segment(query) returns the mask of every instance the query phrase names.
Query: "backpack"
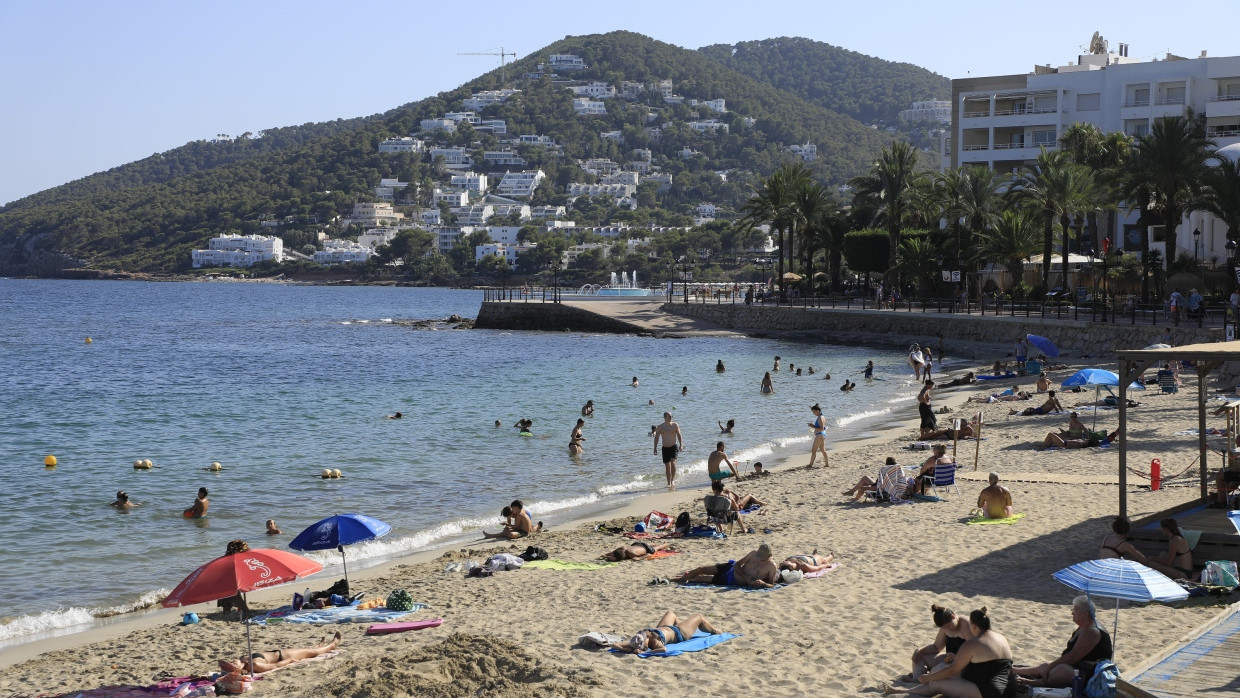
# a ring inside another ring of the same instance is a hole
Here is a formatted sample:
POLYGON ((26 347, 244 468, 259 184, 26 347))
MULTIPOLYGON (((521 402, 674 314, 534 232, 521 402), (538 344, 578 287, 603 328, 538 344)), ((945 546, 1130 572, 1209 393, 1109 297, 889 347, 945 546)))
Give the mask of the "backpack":
POLYGON ((528 546, 525 552, 521 553, 519 557, 526 561, 545 560, 549 558, 548 552, 540 547, 528 546))
POLYGON ((686 511, 682 511, 677 517, 675 524, 675 530, 683 532, 688 530, 691 524, 691 515, 686 511))
POLYGON ((1114 698, 1117 694, 1117 682, 1120 677, 1118 669, 1112 661, 1103 659, 1097 662, 1093 675, 1086 684, 1084 691, 1085 698, 1114 698))

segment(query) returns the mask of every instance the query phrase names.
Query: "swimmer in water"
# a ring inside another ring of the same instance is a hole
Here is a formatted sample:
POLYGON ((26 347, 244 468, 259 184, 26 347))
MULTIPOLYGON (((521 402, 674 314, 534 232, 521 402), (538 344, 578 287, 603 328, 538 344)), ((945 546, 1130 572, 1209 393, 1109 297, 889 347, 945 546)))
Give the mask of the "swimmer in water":
POLYGON ((760 392, 764 394, 773 394, 774 392, 773 384, 770 372, 766 372, 762 380, 760 388, 760 392))
POLYGON ((844 384, 840 388, 841 391, 848 392, 852 390, 856 387, 856 384, 848 379, 846 379, 844 384))
POLYGON ((729 419, 725 425, 717 419, 719 426, 721 434, 733 434, 733 429, 735 425, 735 419, 729 419))
MULTIPOLYGON (((799 378, 802 374, 802 369, 797 368, 795 374, 799 378)), ((790 365, 790 370, 791 368, 791 363, 790 365)))
POLYGON ((116 495, 116 500, 109 505, 121 509, 126 509, 139 505, 135 502, 130 501, 129 496, 125 491, 118 491, 116 495))
POLYGON ((688 392, 688 388, 689 387, 685 386, 682 389, 682 396, 687 396, 688 392))
POLYGON ((497 419, 494 423, 494 427, 497 428, 503 427, 501 421, 497 419))
POLYGON ((869 380, 873 379, 874 367, 873 361, 869 360, 864 370, 864 379, 869 380))
POLYGON ((725 372, 726 369, 721 359, 717 361, 715 369, 717 373, 725 372))
POLYGON ((812 366, 809 366, 807 371, 808 375, 813 375, 816 373, 815 372, 812 366))
POLYGON ((634 375, 631 382, 631 386, 635 388, 639 386, 639 382, 637 377, 635 376, 634 375))
POLYGON ((582 416, 592 416, 594 412, 594 404, 592 400, 587 400, 581 411, 582 416))
POLYGON ((200 518, 205 516, 209 507, 208 490, 203 486, 198 489, 197 497, 192 507, 187 510, 188 514, 187 518, 200 518))
POLYGON ((401 412, 395 412, 393 415, 385 416, 385 419, 402 419, 403 416, 401 412))
POLYGON ((268 519, 266 522, 266 534, 270 536, 271 535, 279 535, 283 532, 278 528, 274 519, 268 519))
POLYGON ((780 356, 774 356, 774 365, 772 371, 775 372, 779 372, 780 368, 780 364, 781 358, 780 356))

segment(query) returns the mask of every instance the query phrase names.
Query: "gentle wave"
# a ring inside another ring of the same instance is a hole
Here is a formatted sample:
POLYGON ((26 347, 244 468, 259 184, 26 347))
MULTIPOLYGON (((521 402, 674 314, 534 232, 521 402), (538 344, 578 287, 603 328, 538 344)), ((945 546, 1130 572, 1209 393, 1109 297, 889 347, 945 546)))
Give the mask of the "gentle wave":
POLYGON ((892 408, 888 407, 879 410, 865 411, 844 416, 837 419, 836 422, 837 426, 842 427, 856 422, 865 419, 881 416, 892 412, 892 408))
POLYGON ((96 620, 157 606, 171 591, 162 587, 161 589, 146 592, 133 601, 128 603, 109 607, 93 608, 67 607, 32 615, 23 615, 0 624, 0 642, 17 638, 90 624, 96 620))

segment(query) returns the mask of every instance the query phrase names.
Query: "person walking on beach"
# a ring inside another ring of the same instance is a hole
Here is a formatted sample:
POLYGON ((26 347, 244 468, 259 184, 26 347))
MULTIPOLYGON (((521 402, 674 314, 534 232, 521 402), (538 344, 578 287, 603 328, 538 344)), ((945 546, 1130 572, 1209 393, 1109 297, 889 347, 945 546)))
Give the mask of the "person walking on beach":
POLYGON ((811 459, 807 467, 813 467, 817 454, 821 453, 824 460, 824 467, 829 467, 829 460, 825 446, 826 428, 825 418, 822 413, 822 409, 817 403, 810 408, 814 416, 814 420, 807 425, 813 429, 813 440, 811 450, 811 459))
POLYGON ((933 365, 933 358, 931 350, 928 346, 923 349, 923 353, 924 363, 922 377, 927 380, 931 378, 931 374, 933 365))
POLYGON ((205 516, 209 507, 208 490, 204 487, 200 487, 197 494, 197 498, 191 508, 185 510, 183 514, 185 518, 201 518, 205 516))
POLYGON ((1022 337, 1015 343, 1014 348, 1016 367, 1019 370, 1024 370, 1027 358, 1028 350, 1028 345, 1025 338, 1022 337))
POLYGON ((660 453, 660 443, 662 443, 661 453, 667 481, 667 489, 675 490, 676 462, 678 451, 684 449, 683 438, 679 425, 673 421, 671 412, 664 412, 663 416, 664 420, 662 424, 656 426, 653 431, 654 449, 655 454, 660 453))
POLYGON ((937 429, 937 419, 931 406, 931 389, 935 385, 932 380, 926 379, 917 397, 919 413, 921 419, 920 428, 923 432, 927 430, 933 430, 937 429))
POLYGON ((924 366, 924 357, 918 344, 915 343, 910 346, 908 359, 909 365, 913 368, 915 375, 915 379, 919 382, 923 380, 922 374, 922 370, 924 366))

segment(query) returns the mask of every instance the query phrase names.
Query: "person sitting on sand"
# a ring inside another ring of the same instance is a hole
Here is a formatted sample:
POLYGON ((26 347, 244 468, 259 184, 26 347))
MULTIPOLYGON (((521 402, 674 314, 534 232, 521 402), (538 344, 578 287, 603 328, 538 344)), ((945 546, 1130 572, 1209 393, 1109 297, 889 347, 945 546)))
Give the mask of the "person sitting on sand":
POLYGON ((1045 372, 1040 372, 1035 388, 1037 393, 1045 393, 1049 391, 1052 385, 1050 380, 1045 372))
POLYGON ((686 572, 671 580, 683 584, 707 584, 719 586, 727 586, 761 588, 771 588, 779 581, 779 570, 772 560, 773 553, 768 543, 762 543, 758 549, 747 554, 739 560, 703 566, 686 572))
POLYGON ((1013 516, 1013 504, 1010 490, 998 484, 1000 478, 996 472, 990 472, 989 477, 989 485, 980 492, 977 503, 977 507, 983 510, 986 517, 992 519, 1004 519, 1013 516))
POLYGON ((742 496, 737 494, 731 490, 725 489, 721 480, 718 480, 712 483, 712 492, 717 495, 722 495, 728 497, 731 502, 731 506, 732 510, 738 513, 753 506, 762 507, 766 504, 750 494, 742 496))
POLYGON ((1112 533, 1106 536, 1100 544, 1099 558, 1115 558, 1132 560, 1142 564, 1147 564, 1147 557, 1129 541, 1127 536, 1131 529, 1131 524, 1127 518, 1122 516, 1117 516, 1112 523, 1112 533))
POLYGON ((725 434, 732 435, 735 424, 735 419, 729 419, 725 425, 721 421, 717 420, 720 430, 720 434, 725 434))
POLYGON ((587 401, 581 410, 581 416, 591 416, 594 412, 594 404, 592 400, 587 400, 587 401))
POLYGON ((542 530, 543 525, 540 521, 535 527, 521 500, 514 500, 509 507, 509 514, 512 518, 511 523, 507 523, 501 531, 491 534, 483 531, 484 539, 512 539, 521 538, 542 530))
POLYGON ((127 509, 139 505, 135 502, 130 501, 129 495, 123 491, 118 491, 116 495, 116 500, 108 505, 121 509, 127 509))
POLYGON ((402 419, 404 415, 400 412, 396 412, 392 415, 385 416, 385 419, 402 419))
POLYGON ((683 642, 691 638, 700 630, 712 635, 720 633, 702 614, 695 614, 681 619, 673 611, 669 610, 663 616, 655 627, 642 630, 637 633, 628 641, 613 644, 612 648, 628 653, 659 652, 665 651, 668 644, 683 642))
POLYGON ((969 613, 969 629, 973 637, 962 644, 951 662, 943 665, 938 670, 918 676, 919 686, 908 689, 887 685, 883 686, 883 694, 905 694, 923 696, 943 695, 949 698, 1010 698, 1015 695, 1017 679, 1012 669, 1012 653, 1008 642, 1004 636, 991 629, 991 623, 986 606, 969 613))
POLYGON ((622 546, 602 556, 602 560, 613 562, 628 560, 640 559, 659 551, 667 550, 669 545, 652 545, 644 541, 635 541, 634 543, 622 546))
POLYGON ((921 494, 925 494, 925 489, 927 482, 933 483, 935 472, 938 466, 942 464, 954 464, 955 462, 953 458, 946 455, 946 448, 945 444, 936 444, 932 446, 932 455, 926 459, 920 467, 917 477, 917 481, 920 485, 920 490, 921 494))
POLYGON ((753 465, 754 475, 759 476, 769 475, 769 472, 764 470, 762 462, 755 462, 753 465))
POLYGON ((1093 676, 1097 661, 1112 659, 1112 641, 1108 633, 1097 624, 1095 606, 1088 596, 1075 597, 1072 604, 1072 619, 1077 628, 1072 634, 1062 655, 1053 661, 1030 667, 1019 667, 1014 672, 1027 686, 1068 687, 1072 685, 1074 674, 1078 672, 1082 678, 1093 676))
MULTIPOLYGON (((250 615, 250 611, 243 593, 239 592, 233 596, 217 600, 217 607, 227 614, 235 606, 238 610, 242 621, 246 620, 250 615)), ((244 540, 238 539, 234 539, 226 545, 225 556, 230 556, 249 551, 251 549, 244 540)))
POLYGON ((790 570, 798 570, 805 574, 817 572, 830 568, 833 564, 834 557, 832 553, 820 556, 816 550, 811 554, 790 556, 778 565, 779 571, 790 570))
POLYGON ((729 460, 725 451, 726 445, 723 441, 717 442, 716 450, 710 453, 708 459, 708 476, 711 481, 720 481, 728 477, 739 477, 737 473, 739 462, 738 460, 729 460), (727 465, 728 469, 722 469, 720 465, 727 465))
POLYGON ((943 439, 965 439, 977 436, 969 420, 961 420, 961 425, 959 430, 950 427, 936 430, 922 430, 920 438, 924 441, 929 441, 943 439))
POLYGON ((1182 534, 1176 519, 1172 518, 1165 518, 1159 521, 1161 531, 1169 540, 1168 550, 1156 557, 1148 558, 1145 563, 1149 567, 1156 570, 1173 579, 1187 579, 1191 580, 1194 575, 1194 563, 1191 548, 1182 534))
POLYGON ((253 653, 248 657, 242 657, 235 661, 219 660, 218 665, 225 673, 243 672, 263 673, 301 661, 314 658, 333 651, 339 646, 342 640, 340 631, 335 631, 331 641, 313 648, 287 648, 253 653))
POLYGON ((969 622, 950 609, 935 604, 931 606, 932 618, 938 632, 933 643, 917 650, 912 656, 912 672, 900 680, 909 683, 918 683, 921 676, 940 671, 953 661, 963 644, 974 637, 969 622))
POLYGON ((1023 410, 1012 409, 1008 414, 1013 415, 1029 416, 1049 414, 1053 412, 1060 412, 1064 410, 1056 395, 1056 391, 1052 390, 1047 393, 1048 397, 1046 401, 1040 406, 1027 408, 1023 410))
POLYGON ((283 532, 278 528, 274 519, 268 519, 266 522, 266 535, 279 535, 283 532))
POLYGON ((993 367, 993 375, 997 377, 1002 376, 1006 374, 1008 368, 1008 364, 1000 360, 996 360, 993 367))
MULTIPOLYGON (((890 456, 886 458, 885 464, 879 471, 877 481, 863 475, 855 486, 842 492, 846 496, 852 496, 854 502, 860 501, 866 494, 874 494, 881 499, 886 495, 879 490, 878 482, 884 480, 884 472, 891 471, 895 476, 900 470, 895 458, 890 456)), ((912 481, 910 481, 905 491, 911 489, 912 481)), ((896 480, 889 477, 888 481, 895 482, 896 480)))

